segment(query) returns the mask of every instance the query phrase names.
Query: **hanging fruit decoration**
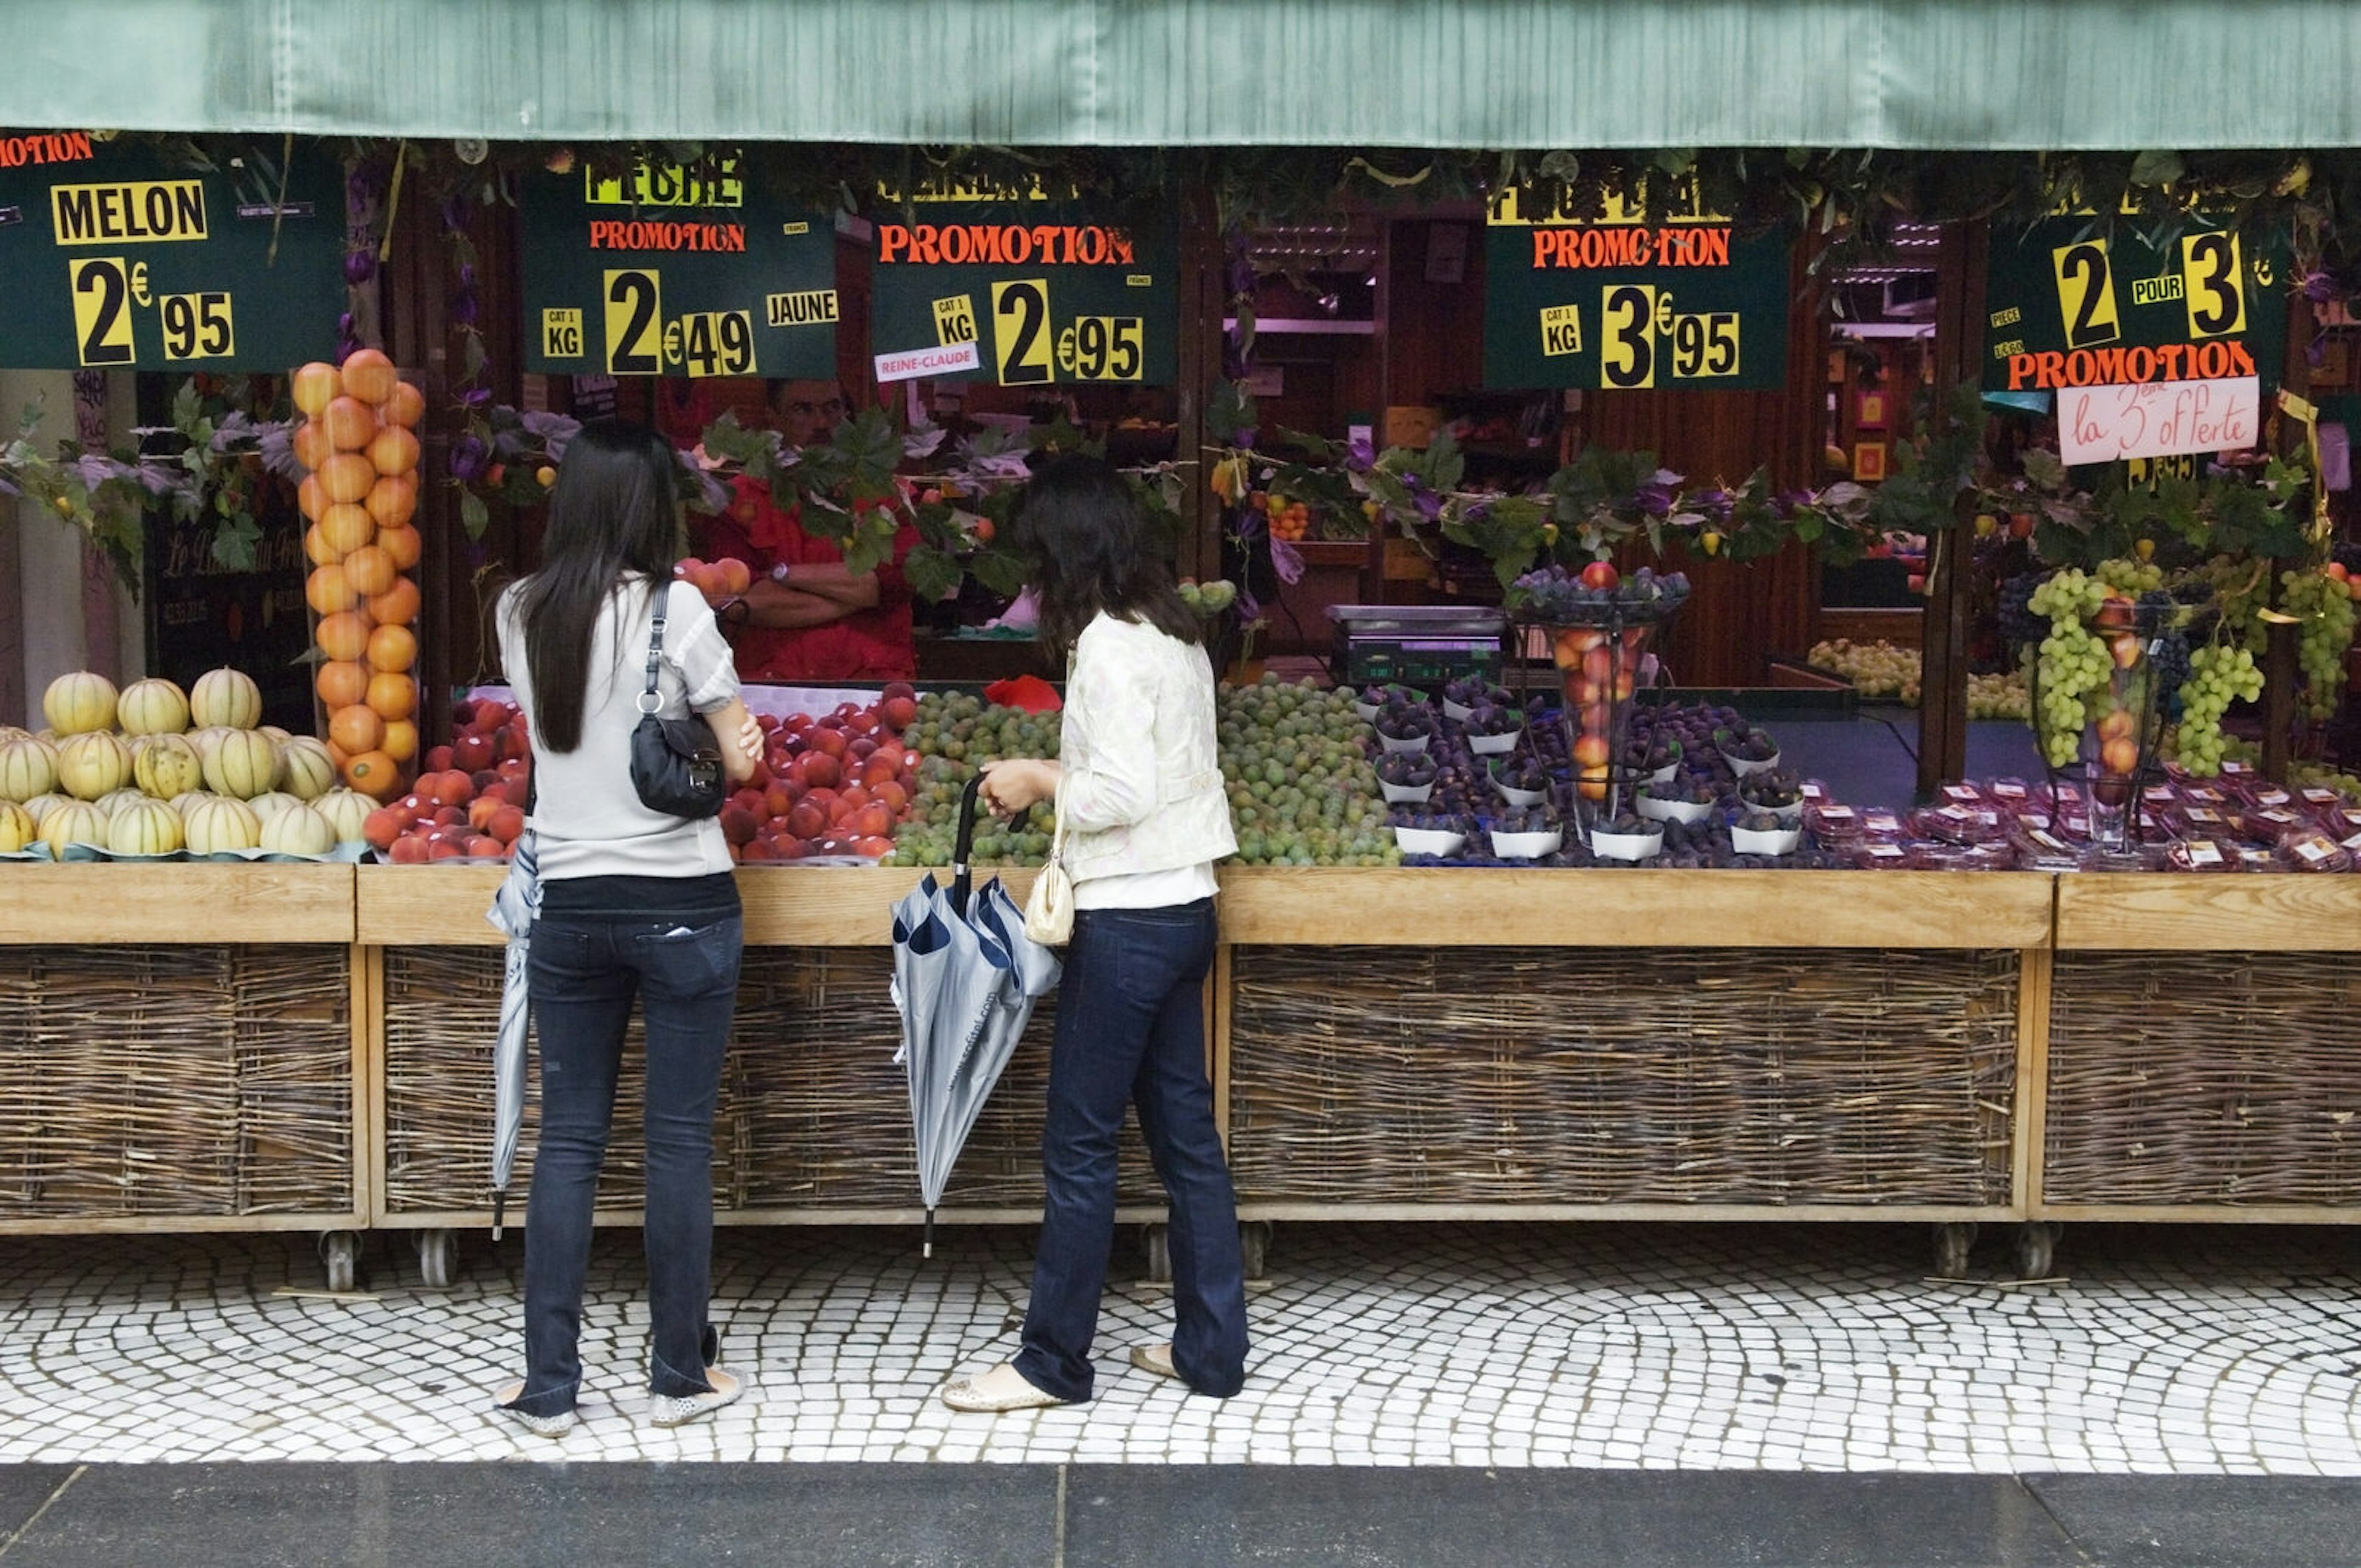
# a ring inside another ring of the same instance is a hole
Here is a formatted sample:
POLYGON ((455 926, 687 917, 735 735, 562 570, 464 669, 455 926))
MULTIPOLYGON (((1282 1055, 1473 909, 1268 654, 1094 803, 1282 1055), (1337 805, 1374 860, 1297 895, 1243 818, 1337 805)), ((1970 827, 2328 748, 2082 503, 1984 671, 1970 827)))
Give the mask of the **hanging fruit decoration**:
POLYGON ((379 800, 393 797, 409 779, 417 751, 416 622, 421 598, 411 575, 423 554, 416 517, 420 445, 414 428, 423 411, 423 399, 379 350, 363 347, 347 354, 341 367, 315 361, 294 372, 292 396, 306 422, 295 432, 294 449, 309 471, 299 488, 299 503, 308 522, 305 550, 313 566, 306 596, 313 615, 319 725, 330 758, 346 785, 379 800))

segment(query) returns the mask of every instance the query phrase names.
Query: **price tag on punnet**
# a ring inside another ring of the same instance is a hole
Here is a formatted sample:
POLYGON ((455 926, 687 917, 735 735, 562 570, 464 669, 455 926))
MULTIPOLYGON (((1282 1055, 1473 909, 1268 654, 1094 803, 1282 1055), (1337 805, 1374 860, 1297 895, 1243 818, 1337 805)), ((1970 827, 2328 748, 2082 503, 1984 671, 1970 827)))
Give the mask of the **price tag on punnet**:
POLYGON ((285 170, 257 158, 236 171, 175 168, 157 154, 98 140, 87 133, 0 133, 0 367, 35 369, 275 371, 333 353, 344 297, 341 176, 333 157, 301 142, 285 170))
POLYGON ((1784 229, 1747 236, 1728 220, 1697 211, 1693 192, 1668 215, 1651 221, 1642 204, 1627 205, 1610 195, 1596 213, 1547 205, 1532 192, 1510 189, 1495 199, 1487 215, 1484 381, 1490 387, 1627 389, 1771 388, 1784 384, 1791 235, 1784 229))
POLYGON ((1077 201, 1033 195, 993 199, 963 192, 917 197, 906 207, 895 196, 882 195, 873 235, 872 338, 881 378, 993 379, 1008 386, 1109 382, 1169 386, 1177 375, 1177 238, 1169 220, 1130 228, 1077 201), (971 349, 972 364, 956 365, 971 349))
POLYGON ((768 193, 732 154, 715 154, 695 162, 585 163, 529 177, 522 193, 526 368, 549 374, 832 378, 839 316, 833 220, 768 193))

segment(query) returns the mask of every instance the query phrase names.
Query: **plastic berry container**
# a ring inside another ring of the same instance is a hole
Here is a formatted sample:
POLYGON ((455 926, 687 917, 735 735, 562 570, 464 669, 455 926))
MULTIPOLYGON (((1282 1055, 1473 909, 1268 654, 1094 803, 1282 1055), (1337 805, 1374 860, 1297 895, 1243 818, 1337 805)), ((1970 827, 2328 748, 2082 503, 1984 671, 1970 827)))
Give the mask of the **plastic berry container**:
POLYGON ((2277 850, 2278 858, 2288 870, 2297 872, 2346 872, 2354 869, 2355 861, 2352 853, 2317 828, 2308 828, 2289 833, 2279 840, 2277 850))

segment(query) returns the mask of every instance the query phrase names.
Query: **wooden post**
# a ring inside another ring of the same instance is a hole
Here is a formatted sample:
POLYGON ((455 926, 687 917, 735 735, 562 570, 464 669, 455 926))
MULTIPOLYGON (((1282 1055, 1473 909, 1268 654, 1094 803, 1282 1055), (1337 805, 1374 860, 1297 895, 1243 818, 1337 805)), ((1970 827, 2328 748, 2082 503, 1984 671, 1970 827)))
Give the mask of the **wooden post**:
POLYGON ((1178 556, 1178 572, 1207 581, 1222 575, 1222 512, 1207 484, 1204 448, 1210 437, 1227 438, 1226 433, 1210 431, 1205 421, 1208 400, 1222 371, 1226 278, 1222 239, 1211 189, 1199 182, 1188 191, 1181 204, 1180 231, 1176 457, 1181 465, 1181 536, 1178 556))
MULTIPOLYGON (((2293 751, 2292 739, 2296 718, 2296 687, 2300 678, 2299 628, 2292 624, 2267 623, 2267 641, 2262 663, 2265 680, 2261 772, 2273 784, 2286 784, 2293 751)), ((2314 329, 2312 303, 2299 288, 2289 290, 2287 350, 2282 376, 2284 389, 2301 399, 2310 396, 2310 357, 2297 351, 2297 345, 2310 342, 2314 329)), ((2307 425, 2283 415, 2273 415, 2279 430, 2279 449, 2285 455, 2308 458, 2307 425)), ((2276 609, 2283 596, 2279 574, 2301 559, 2271 558, 2265 603, 2276 609)))
MULTIPOLYGON (((1956 510, 1954 526, 1929 537, 1922 647, 1921 700, 1916 790, 1921 800, 1931 798, 1941 784, 1960 780, 1966 772, 1968 612, 1972 600, 1972 501, 1963 497, 1956 510)), ((1940 422, 1952 391, 1965 377, 1980 373, 1987 229, 1982 222, 1948 225, 1938 255, 1936 354, 1937 422, 1940 422)))

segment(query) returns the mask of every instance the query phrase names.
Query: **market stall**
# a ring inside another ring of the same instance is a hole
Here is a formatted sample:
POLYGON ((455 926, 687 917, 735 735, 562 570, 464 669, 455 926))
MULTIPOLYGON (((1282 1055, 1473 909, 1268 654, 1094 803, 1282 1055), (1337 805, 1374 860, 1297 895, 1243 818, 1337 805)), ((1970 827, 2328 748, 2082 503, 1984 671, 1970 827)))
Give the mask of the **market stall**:
POLYGON ((378 1163, 367 1132, 376 1046, 354 933, 353 868, 349 865, 7 865, 0 909, 0 1234, 323 1230, 331 1280, 350 1283, 357 1230, 368 1223, 378 1163))

